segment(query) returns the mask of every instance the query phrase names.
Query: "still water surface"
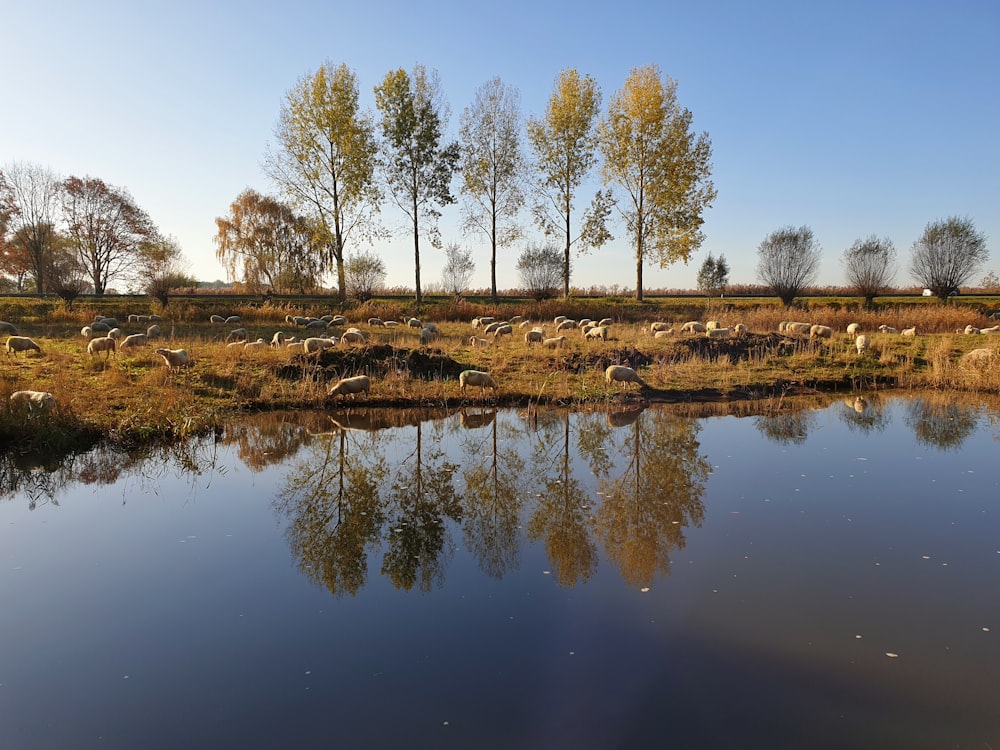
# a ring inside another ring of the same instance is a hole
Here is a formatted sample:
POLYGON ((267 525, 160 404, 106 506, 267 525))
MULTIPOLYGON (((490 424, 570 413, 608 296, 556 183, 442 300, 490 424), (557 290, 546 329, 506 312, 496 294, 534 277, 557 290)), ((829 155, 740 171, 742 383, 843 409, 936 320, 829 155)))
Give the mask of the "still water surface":
POLYGON ((0 481, 0 748, 15 750, 62 748, 1000 748, 1000 420, 992 409, 942 397, 835 401, 824 409, 769 408, 762 416, 691 418, 668 408, 604 414, 467 410, 464 414, 348 412, 249 418, 217 441, 195 442, 168 452, 128 458, 99 452, 33 471, 6 456, 0 481))

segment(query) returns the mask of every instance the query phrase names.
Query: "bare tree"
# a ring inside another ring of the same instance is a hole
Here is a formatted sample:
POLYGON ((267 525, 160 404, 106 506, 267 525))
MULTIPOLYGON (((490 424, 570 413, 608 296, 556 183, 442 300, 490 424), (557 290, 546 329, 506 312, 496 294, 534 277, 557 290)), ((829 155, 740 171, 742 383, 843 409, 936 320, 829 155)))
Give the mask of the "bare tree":
POLYGON ((442 283, 446 291, 457 297, 468 288, 475 266, 472 260, 472 251, 462 247, 456 243, 450 243, 445 246, 446 261, 442 271, 442 283))
POLYGON ((923 234, 913 245, 910 270, 913 277, 943 302, 969 280, 985 263, 989 257, 985 235, 978 231, 969 218, 951 217, 947 219, 928 224, 923 234))
POLYGON ((759 246, 757 271, 758 277, 779 298, 786 307, 790 306, 803 289, 814 282, 820 266, 821 252, 810 228, 805 225, 797 229, 790 226, 772 232, 759 246))
POLYGON ((47 291, 45 273, 48 257, 57 241, 56 227, 59 217, 61 190, 61 179, 51 170, 32 164, 15 162, 4 168, 6 201, 14 206, 9 216, 8 230, 18 235, 22 244, 23 252, 30 264, 30 272, 33 277, 37 294, 43 294, 47 291))
POLYGON ((554 296, 564 275, 564 257, 560 248, 553 243, 541 244, 532 243, 527 246, 520 255, 516 266, 520 276, 522 286, 528 294, 537 300, 547 299, 554 296))
POLYGON ((349 295, 362 302, 370 299, 382 288, 387 274, 383 260, 377 255, 371 252, 364 252, 348 257, 345 265, 347 290, 349 295))
POLYGON ((870 307, 875 297, 885 291, 890 285, 895 275, 896 248, 888 238, 879 239, 873 235, 864 240, 856 240, 851 247, 846 250, 842 258, 848 283, 864 298, 866 306, 870 307))

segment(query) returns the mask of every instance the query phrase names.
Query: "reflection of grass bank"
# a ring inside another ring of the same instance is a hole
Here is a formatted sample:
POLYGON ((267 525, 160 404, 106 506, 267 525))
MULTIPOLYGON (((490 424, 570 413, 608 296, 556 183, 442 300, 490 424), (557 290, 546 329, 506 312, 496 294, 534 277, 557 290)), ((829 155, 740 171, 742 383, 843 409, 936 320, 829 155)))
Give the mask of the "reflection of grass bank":
MULTIPOLYGON (((959 357, 973 348, 992 345, 994 337, 957 335, 953 332, 967 324, 987 325, 981 312, 965 307, 898 306, 875 312, 848 310, 839 306, 791 312, 773 306, 701 308, 701 320, 712 317, 729 326, 742 321, 752 333, 741 338, 709 339, 702 335, 652 338, 645 321, 659 319, 678 326, 698 310, 649 308, 589 301, 566 305, 577 312, 602 312, 613 319, 609 341, 585 341, 578 330, 566 331, 566 347, 554 350, 524 344, 523 330, 483 347, 471 347, 469 337, 477 332, 465 320, 489 306, 453 305, 464 321, 438 321, 441 336, 422 348, 417 329, 373 327, 364 322, 371 311, 386 317, 400 311, 378 306, 351 314, 350 321, 370 335, 367 347, 329 349, 317 358, 297 357, 282 349, 250 354, 227 348, 224 339, 230 328, 204 323, 207 313, 186 300, 162 324, 165 346, 188 349, 194 363, 179 373, 169 373, 151 347, 120 354, 116 360, 89 359, 79 328, 93 317, 91 309, 18 320, 22 333, 35 337, 44 352, 9 359, 0 373, 0 400, 19 389, 47 390, 55 394, 60 405, 53 414, 27 419, 0 409, 0 444, 21 445, 28 441, 56 444, 107 437, 122 445, 173 440, 218 429, 232 414, 254 410, 327 408, 326 390, 335 378, 368 373, 374 382, 367 404, 381 406, 451 406, 462 403, 600 405, 643 400, 665 402, 740 402, 793 393, 881 388, 943 389, 1000 394, 998 367, 963 367, 959 357), (913 337, 874 333, 868 355, 858 357, 852 337, 840 332, 830 340, 815 341, 773 333, 785 318, 828 324, 842 332, 854 320, 872 332, 880 321, 934 332, 913 337), (610 364, 626 364, 639 370, 650 387, 639 393, 605 385, 602 372, 610 364), (499 394, 461 393, 456 375, 466 367, 489 371, 500 384, 499 394)), ((291 307, 236 307, 251 338, 269 340, 276 330, 303 337, 304 331, 284 321, 291 307)), ((527 305, 522 311, 538 320, 562 304, 527 305)), ((137 332, 140 326, 124 324, 125 333, 137 332)), ((547 316, 546 335, 556 334, 547 316)))

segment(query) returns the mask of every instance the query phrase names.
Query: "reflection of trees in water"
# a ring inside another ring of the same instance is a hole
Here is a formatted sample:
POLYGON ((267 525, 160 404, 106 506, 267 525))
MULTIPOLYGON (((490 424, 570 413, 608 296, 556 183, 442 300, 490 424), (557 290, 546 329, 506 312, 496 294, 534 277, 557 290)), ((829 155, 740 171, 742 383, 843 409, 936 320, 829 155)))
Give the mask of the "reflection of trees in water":
POLYGON ((278 465, 296 454, 309 439, 311 434, 331 431, 330 419, 323 412, 290 413, 280 412, 250 414, 244 419, 227 426, 221 442, 226 445, 235 444, 240 458, 251 471, 259 472, 272 465, 278 465))
POLYGON ((434 583, 443 582, 448 531, 445 520, 450 519, 457 521, 461 519, 461 504, 452 481, 458 466, 446 460, 447 456, 440 446, 441 423, 417 424, 412 452, 402 459, 391 479, 391 488, 387 500, 388 527, 386 533, 388 548, 383 559, 382 570, 397 588, 409 590, 416 586, 422 591, 429 591, 434 583), (430 446, 425 445, 424 429, 431 430, 430 446))
POLYGON ((597 550, 592 537, 590 509, 585 490, 578 480, 572 476, 570 445, 570 415, 564 411, 560 422, 534 420, 533 425, 540 430, 536 435, 535 466, 535 481, 540 490, 537 503, 527 524, 527 536, 533 541, 543 541, 557 581, 562 585, 569 586, 589 580, 596 570, 598 559, 597 550), (554 427, 562 426, 561 434, 554 427))
POLYGON ((631 586, 649 585, 658 573, 669 573, 670 553, 685 546, 684 529, 688 525, 700 526, 704 516, 703 495, 711 464, 699 453, 700 445, 696 437, 701 425, 694 420, 673 415, 663 409, 647 413, 627 427, 624 439, 615 452, 628 460, 617 477, 600 479, 599 486, 603 499, 596 515, 598 537, 602 539, 607 558, 617 566, 624 580, 631 586))
POLYGON ((888 426, 890 421, 881 399, 876 396, 865 397, 856 396, 842 400, 840 408, 836 412, 837 416, 842 420, 851 431, 867 434, 883 432, 888 426))
POLYGON ((462 500, 463 531, 466 547, 477 559, 481 570, 492 578, 500 579, 509 571, 517 568, 519 560, 520 519, 522 508, 525 462, 517 451, 516 445, 521 436, 503 424, 505 434, 502 441, 499 436, 501 426, 496 419, 496 409, 485 411, 462 410, 459 424, 467 430, 490 429, 466 435, 462 441, 462 447, 466 469, 463 473, 465 488, 462 500))
POLYGON ((287 533, 289 543, 302 571, 313 581, 323 585, 336 595, 357 593, 366 583, 368 552, 378 548, 384 516, 380 492, 389 471, 376 435, 343 430, 315 437, 306 455, 289 470, 284 487, 276 497, 275 507, 291 520, 287 533))
POLYGON ((913 399, 908 402, 906 408, 906 423, 913 431, 918 441, 922 444, 948 450, 960 447, 976 428, 980 407, 958 404, 948 396, 944 395, 939 397, 927 396, 913 399))
POLYGON ((784 410, 779 406, 780 411, 772 415, 762 415, 754 418, 754 424, 757 430, 768 439, 783 444, 803 444, 806 440, 810 429, 814 424, 816 415, 810 410, 801 409, 795 410, 784 410))

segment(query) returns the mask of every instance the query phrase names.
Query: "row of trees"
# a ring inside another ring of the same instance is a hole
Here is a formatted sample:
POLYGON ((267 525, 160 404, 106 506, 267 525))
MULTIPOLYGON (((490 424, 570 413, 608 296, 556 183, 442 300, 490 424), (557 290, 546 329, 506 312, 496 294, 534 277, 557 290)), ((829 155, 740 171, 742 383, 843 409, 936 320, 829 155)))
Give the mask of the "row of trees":
POLYGON ((184 273, 181 251, 173 239, 163 237, 147 213, 139 207, 127 190, 107 184, 98 178, 73 176, 64 178, 41 166, 15 162, 0 170, 0 272, 12 280, 15 290, 57 294, 68 302, 87 290, 101 296, 114 281, 140 286, 165 302, 170 288, 193 283, 184 273))
MULTIPOLYGON (((417 64, 412 71, 393 70, 373 89, 378 117, 360 108, 357 76, 345 65, 326 64, 300 80, 284 97, 275 131, 275 140, 264 159, 265 171, 300 218, 290 215, 281 221, 301 225, 307 234, 291 247, 302 257, 297 261, 275 247, 263 248, 255 222, 239 232, 244 195, 232 204, 230 216, 218 219, 217 255, 225 264, 257 283, 270 283, 283 275, 335 272, 341 301, 348 295, 348 247, 387 235, 377 218, 386 197, 405 217, 413 240, 416 299, 422 300, 420 265, 421 239, 442 247, 438 221, 445 206, 458 202, 451 185, 459 178, 463 229, 486 239, 490 247, 491 291, 495 298, 497 253, 525 236, 520 214, 527 207, 538 229, 561 246, 563 294, 569 295, 572 251, 585 252, 611 241, 610 220, 616 213, 631 242, 636 262, 636 296, 641 300, 643 265, 654 261, 663 266, 688 258, 702 243, 702 214, 716 196, 710 177, 711 142, 706 134, 691 131, 692 114, 677 103, 677 84, 653 65, 635 68, 601 115, 602 94, 595 80, 572 69, 560 72, 543 115, 522 121, 519 92, 496 77, 482 85, 461 115, 458 142, 445 139, 450 112, 437 73, 417 64), (603 187, 577 217, 577 192, 598 166, 603 187)), ((453 266, 449 257, 445 281, 468 264, 453 266)))

